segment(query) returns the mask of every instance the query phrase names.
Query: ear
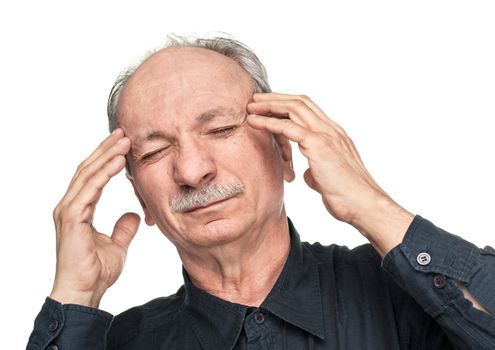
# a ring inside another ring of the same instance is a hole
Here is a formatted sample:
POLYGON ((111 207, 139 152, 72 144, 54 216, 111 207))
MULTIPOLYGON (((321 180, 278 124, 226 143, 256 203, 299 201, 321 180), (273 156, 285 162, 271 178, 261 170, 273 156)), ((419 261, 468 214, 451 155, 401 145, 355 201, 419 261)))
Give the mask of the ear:
POLYGON ((149 226, 153 226, 155 223, 148 210, 138 190, 137 186, 133 177, 127 173, 126 174, 127 179, 131 182, 132 186, 133 186, 134 192, 140 203, 143 209, 143 211, 145 215, 145 223, 149 226))
POLYGON ((274 135, 276 141, 278 145, 280 150, 283 163, 283 174, 284 180, 288 182, 292 182, 295 177, 295 173, 293 168, 292 155, 292 147, 289 140, 285 137, 280 135, 274 135))

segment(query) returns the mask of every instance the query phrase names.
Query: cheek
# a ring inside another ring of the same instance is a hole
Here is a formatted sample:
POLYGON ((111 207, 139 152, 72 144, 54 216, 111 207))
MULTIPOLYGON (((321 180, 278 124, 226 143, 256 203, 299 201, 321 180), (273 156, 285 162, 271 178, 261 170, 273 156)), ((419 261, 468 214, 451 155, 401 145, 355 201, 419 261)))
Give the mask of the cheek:
POLYGON ((156 164, 153 166, 141 169, 136 172, 136 178, 139 185, 138 186, 141 196, 149 210, 154 211, 163 205, 163 202, 168 205, 168 198, 167 194, 173 193, 173 179, 170 171, 164 161, 164 164, 156 164))
POLYGON ((234 159, 236 166, 243 169, 243 174, 251 173, 258 181, 262 179, 265 181, 275 182, 281 179, 281 159, 279 150, 271 134, 263 131, 251 130, 251 132, 245 133, 240 140, 236 141, 234 159))

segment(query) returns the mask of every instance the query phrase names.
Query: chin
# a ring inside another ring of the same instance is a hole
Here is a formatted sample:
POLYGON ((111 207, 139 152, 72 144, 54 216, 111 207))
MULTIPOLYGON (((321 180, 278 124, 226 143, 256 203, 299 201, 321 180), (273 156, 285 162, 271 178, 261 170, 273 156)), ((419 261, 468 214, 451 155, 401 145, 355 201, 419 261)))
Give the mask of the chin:
POLYGON ((210 247, 224 245, 236 240, 246 232, 249 226, 243 224, 240 220, 226 219, 217 219, 203 224, 199 227, 197 227, 188 232, 191 232, 190 238, 195 245, 206 247, 210 247))

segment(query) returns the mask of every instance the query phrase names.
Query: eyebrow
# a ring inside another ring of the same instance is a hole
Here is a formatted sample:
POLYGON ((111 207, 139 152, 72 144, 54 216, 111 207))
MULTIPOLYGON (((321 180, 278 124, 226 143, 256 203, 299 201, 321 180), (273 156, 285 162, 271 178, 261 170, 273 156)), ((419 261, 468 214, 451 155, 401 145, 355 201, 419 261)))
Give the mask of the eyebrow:
MULTIPOLYGON (((241 113, 231 108, 221 107, 216 107, 205 111, 201 113, 195 118, 198 124, 205 124, 212 121, 218 117, 232 115, 237 115, 241 113)), ((137 139, 132 148, 130 152, 131 157, 137 158, 138 154, 137 150, 145 143, 155 140, 166 140, 168 137, 159 131, 153 131, 145 136, 137 139)))
POLYGON ((239 113, 234 110, 230 108, 218 107, 217 108, 213 108, 206 111, 202 113, 196 117, 196 121, 200 123, 206 123, 211 121, 217 117, 227 115, 234 115, 239 113))

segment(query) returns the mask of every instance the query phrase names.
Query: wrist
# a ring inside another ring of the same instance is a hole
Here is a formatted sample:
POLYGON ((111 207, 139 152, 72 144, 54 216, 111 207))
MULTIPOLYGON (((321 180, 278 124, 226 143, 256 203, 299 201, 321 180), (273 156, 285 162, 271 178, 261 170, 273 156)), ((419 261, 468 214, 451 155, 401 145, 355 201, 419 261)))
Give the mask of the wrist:
POLYGON ((75 304, 94 308, 98 308, 102 296, 98 296, 96 293, 90 292, 81 292, 69 290, 61 290, 54 288, 48 297, 62 304, 75 304))
POLYGON ((403 208, 387 196, 380 195, 368 202, 366 206, 361 211, 360 215, 356 215, 351 225, 355 227, 362 235, 368 239, 382 257, 395 247, 402 242, 407 230, 414 218, 414 215, 403 208))

